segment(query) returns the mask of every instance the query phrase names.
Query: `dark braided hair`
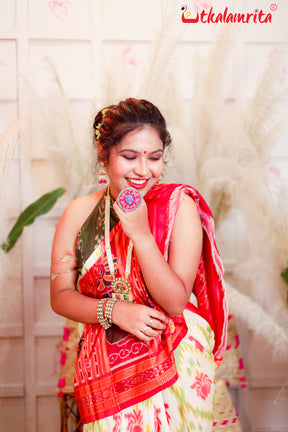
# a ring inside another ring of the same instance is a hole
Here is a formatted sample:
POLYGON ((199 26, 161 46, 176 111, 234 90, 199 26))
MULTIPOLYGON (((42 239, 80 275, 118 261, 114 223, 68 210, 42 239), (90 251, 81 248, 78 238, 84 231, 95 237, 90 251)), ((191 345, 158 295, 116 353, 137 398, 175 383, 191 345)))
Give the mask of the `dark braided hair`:
POLYGON ((94 131, 94 135, 93 142, 97 149, 99 162, 108 162, 112 146, 117 145, 124 137, 128 133, 139 128, 143 128, 145 124, 152 126, 157 130, 160 138, 163 143, 163 148, 167 147, 171 142, 171 137, 166 127, 166 122, 163 116, 157 107, 150 102, 144 99, 139 99, 129 98, 124 101, 119 102, 119 104, 109 106, 99 111, 95 118, 93 125, 94 131))

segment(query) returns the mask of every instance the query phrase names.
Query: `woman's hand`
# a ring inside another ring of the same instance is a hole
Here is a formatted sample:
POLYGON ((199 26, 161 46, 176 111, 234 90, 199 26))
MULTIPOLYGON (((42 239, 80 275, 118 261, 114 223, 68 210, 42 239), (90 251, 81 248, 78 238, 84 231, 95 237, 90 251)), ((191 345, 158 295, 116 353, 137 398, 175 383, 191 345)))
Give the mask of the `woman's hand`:
POLYGON ((165 330, 168 319, 163 313, 147 306, 141 304, 125 302, 116 302, 113 309, 112 318, 113 323, 117 325, 122 329, 144 341, 149 341, 160 335, 164 329, 165 330))
POLYGON ((143 198, 139 207, 132 211, 123 211, 118 205, 117 201, 114 202, 113 206, 116 213, 120 220, 124 233, 134 242, 136 239, 144 237, 151 234, 148 217, 148 212, 145 200, 143 198))

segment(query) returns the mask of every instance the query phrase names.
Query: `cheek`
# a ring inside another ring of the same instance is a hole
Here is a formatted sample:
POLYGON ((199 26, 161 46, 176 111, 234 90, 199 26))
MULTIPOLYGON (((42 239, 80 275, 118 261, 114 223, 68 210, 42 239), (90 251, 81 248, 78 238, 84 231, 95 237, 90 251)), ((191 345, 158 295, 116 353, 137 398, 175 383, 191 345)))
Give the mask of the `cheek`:
POLYGON ((156 177, 160 177, 163 171, 164 167, 164 166, 163 162, 162 162, 158 164, 156 168, 155 166, 154 174, 156 177))
POLYGON ((108 170, 109 177, 120 177, 126 172, 126 168, 123 163, 115 162, 117 163, 110 164, 108 168, 107 166, 107 172, 108 170))

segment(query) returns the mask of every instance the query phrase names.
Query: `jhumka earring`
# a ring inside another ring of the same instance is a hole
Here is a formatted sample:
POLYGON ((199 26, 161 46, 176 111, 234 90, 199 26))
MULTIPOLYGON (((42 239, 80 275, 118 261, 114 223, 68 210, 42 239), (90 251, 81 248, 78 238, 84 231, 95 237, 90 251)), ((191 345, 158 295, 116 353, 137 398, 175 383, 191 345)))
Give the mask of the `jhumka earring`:
POLYGON ((100 164, 100 168, 98 181, 99 185, 102 184, 106 184, 107 182, 106 171, 104 167, 104 163, 102 161, 100 164))

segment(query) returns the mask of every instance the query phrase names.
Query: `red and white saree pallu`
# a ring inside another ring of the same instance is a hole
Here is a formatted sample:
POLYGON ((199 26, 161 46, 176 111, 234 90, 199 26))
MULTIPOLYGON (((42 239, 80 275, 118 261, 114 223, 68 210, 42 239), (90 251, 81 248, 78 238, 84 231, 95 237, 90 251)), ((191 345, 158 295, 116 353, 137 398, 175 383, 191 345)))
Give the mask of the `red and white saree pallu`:
MULTIPOLYGON (((168 185, 158 184, 147 193, 145 200, 148 208, 150 227, 163 256, 168 260, 168 252, 174 219, 181 201, 185 195, 191 196, 197 205, 203 226, 203 250, 191 298, 183 314, 172 319, 164 334, 148 344, 114 326, 107 330, 98 324, 85 325, 76 361, 76 371, 74 392, 85 431, 146 431, 211 431, 213 419, 214 374, 217 364, 221 361, 226 341, 227 310, 222 265, 214 239, 213 220, 209 208, 198 192, 190 186, 170 184, 168 185)), ((97 298, 111 297, 111 277, 105 251, 104 228, 104 199, 101 199, 83 226, 79 234, 76 250, 78 265, 81 275, 77 287, 83 294, 97 298)), ((123 231, 111 206, 110 231, 111 252, 114 258, 115 277, 120 277, 125 273, 126 257, 129 240, 123 231)), ((146 287, 135 255, 133 254, 129 279, 132 289, 133 301, 158 308, 153 302, 146 287)))

